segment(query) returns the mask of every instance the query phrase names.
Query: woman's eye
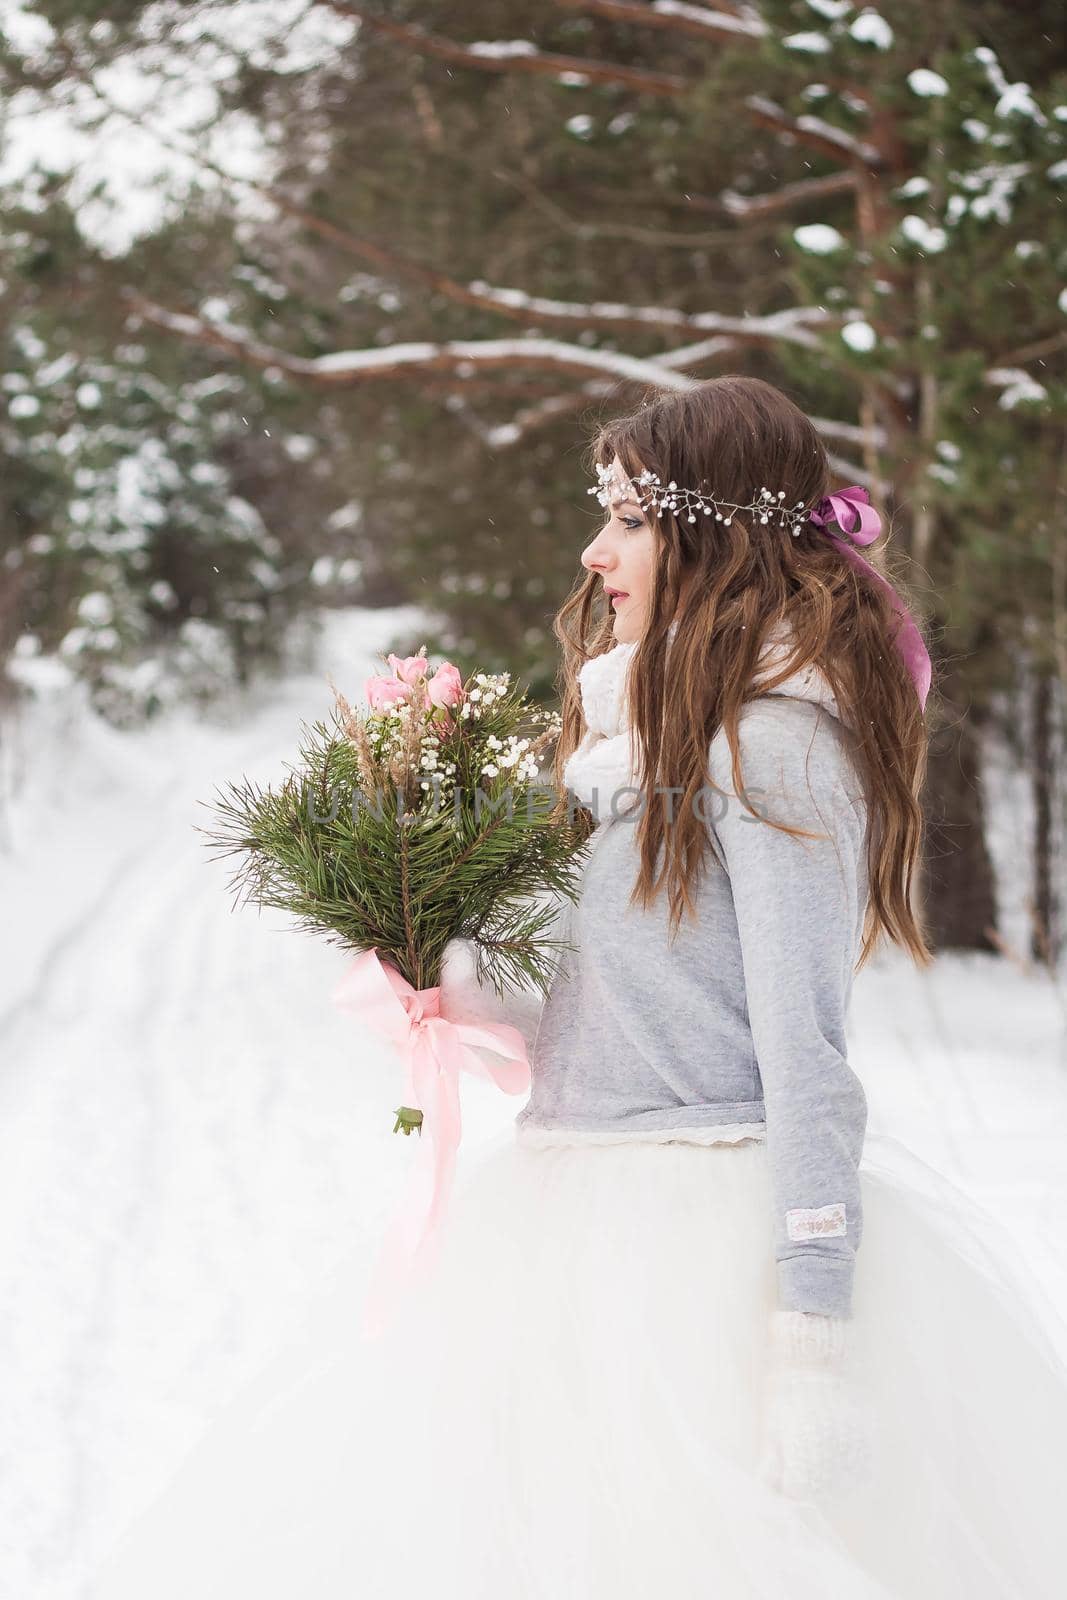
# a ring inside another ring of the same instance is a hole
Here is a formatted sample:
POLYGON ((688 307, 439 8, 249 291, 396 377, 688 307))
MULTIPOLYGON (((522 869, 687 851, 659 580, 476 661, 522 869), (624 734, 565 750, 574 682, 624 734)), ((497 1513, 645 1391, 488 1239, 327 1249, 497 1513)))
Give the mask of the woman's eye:
MULTIPOLYGON (((627 531, 636 531, 644 527, 644 520, 641 518, 630 517, 619 514, 619 521, 626 527, 627 531)), ((610 518, 598 532, 598 535, 607 531, 611 525, 611 520, 610 518)))

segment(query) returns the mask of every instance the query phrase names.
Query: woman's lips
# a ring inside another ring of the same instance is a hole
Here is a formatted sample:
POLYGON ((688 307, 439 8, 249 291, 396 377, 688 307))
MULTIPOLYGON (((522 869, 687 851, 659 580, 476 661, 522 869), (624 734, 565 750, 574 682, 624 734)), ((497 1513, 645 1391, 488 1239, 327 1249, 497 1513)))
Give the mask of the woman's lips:
POLYGON ((610 594, 610 600, 613 606, 619 602, 628 598, 627 594, 620 592, 610 594))

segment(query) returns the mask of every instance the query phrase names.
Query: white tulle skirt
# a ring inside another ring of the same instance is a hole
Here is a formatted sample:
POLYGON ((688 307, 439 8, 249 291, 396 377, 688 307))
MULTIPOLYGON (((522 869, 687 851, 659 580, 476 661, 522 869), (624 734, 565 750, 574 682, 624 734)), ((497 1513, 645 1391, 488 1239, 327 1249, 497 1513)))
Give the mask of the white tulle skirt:
POLYGON ((1012 1243, 990 1218, 894 1140, 869 1138, 861 1172, 865 1224, 854 1293, 854 1357, 874 1408, 876 1459, 863 1486, 825 1502, 791 1500, 764 1482, 756 1467, 768 1315, 775 1304, 767 1152, 763 1143, 533 1141, 511 1129, 461 1160, 443 1252, 387 1337, 363 1339, 357 1331, 367 1264, 341 1275, 309 1326, 224 1413, 97 1574, 93 1600, 643 1600, 654 1594, 682 1600, 1059 1600, 1067 1590, 1067 1380, 1047 1302, 1011 1261, 1012 1243))

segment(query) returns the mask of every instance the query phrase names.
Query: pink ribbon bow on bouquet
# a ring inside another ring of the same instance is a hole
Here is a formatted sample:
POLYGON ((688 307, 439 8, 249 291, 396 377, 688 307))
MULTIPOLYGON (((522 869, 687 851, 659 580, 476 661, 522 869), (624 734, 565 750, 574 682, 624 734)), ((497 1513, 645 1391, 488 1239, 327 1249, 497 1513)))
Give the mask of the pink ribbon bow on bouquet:
POLYGON ((902 621, 895 641, 914 682, 924 710, 932 676, 930 658, 918 627, 897 591, 887 579, 859 554, 854 545, 868 545, 876 539, 881 531, 881 519, 876 509, 870 505, 868 491, 860 485, 853 485, 824 497, 810 514, 809 521, 823 528, 835 521, 853 542, 852 544, 827 532, 827 537, 855 567, 872 577, 887 590, 902 621))
POLYGON ((439 1014, 440 986, 415 989, 393 965, 383 962, 373 947, 358 954, 333 992, 334 1001, 396 1047, 400 1053, 406 1081, 405 1102, 422 1111, 422 1132, 430 1134, 427 1145, 420 1134, 420 1155, 404 1202, 387 1226, 368 1290, 362 1332, 369 1339, 382 1332, 417 1264, 432 1267, 441 1245, 441 1228, 453 1182, 457 1150, 461 1136, 459 1077, 461 1069, 491 1080, 507 1094, 520 1094, 530 1087, 530 1067, 522 1034, 508 1023, 457 1024, 439 1014), (486 1064, 471 1047, 482 1047, 502 1060, 486 1064))

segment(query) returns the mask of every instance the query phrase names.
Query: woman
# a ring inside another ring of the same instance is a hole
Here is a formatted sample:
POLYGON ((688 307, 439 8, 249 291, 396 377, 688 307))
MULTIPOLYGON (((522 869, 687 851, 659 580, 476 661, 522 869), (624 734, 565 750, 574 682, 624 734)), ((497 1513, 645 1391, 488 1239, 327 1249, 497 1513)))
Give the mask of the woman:
POLYGON ((866 1140, 866 1098, 846 1056, 845 1021, 854 971, 884 936, 931 960, 908 896, 919 848, 928 656, 896 593, 828 525, 835 515, 865 542, 874 529, 862 490, 830 497, 828 461, 814 426, 784 394, 759 380, 728 376, 659 398, 600 431, 594 450, 605 522, 581 556, 587 575, 558 615, 564 716, 556 778, 596 817, 577 906, 560 910, 563 943, 549 996, 497 997, 477 982, 474 949, 454 940, 441 975, 441 1012, 455 1020, 511 1020, 528 1038, 534 1088, 513 1129, 469 1160, 454 1197, 442 1254, 384 1339, 360 1343, 354 1331, 363 1267, 211 1432, 99 1576, 97 1600, 170 1596, 393 1600, 431 1590, 443 1600, 643 1600, 648 1595, 806 1600, 1038 1600, 1062 1593, 1067 1541, 1060 1505, 1067 1372, 1045 1330, 1046 1312, 994 1221, 891 1140, 866 1140))

